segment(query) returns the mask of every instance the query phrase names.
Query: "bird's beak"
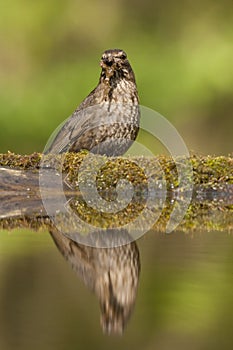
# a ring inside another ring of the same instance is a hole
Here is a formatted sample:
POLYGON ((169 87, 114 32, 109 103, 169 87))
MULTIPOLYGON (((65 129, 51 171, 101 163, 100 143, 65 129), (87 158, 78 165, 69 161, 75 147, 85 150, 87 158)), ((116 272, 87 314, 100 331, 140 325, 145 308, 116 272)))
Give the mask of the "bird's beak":
POLYGON ((113 67, 114 61, 110 60, 112 59, 106 58, 105 59, 101 59, 100 64, 101 67, 104 68, 110 68, 112 65, 113 67))

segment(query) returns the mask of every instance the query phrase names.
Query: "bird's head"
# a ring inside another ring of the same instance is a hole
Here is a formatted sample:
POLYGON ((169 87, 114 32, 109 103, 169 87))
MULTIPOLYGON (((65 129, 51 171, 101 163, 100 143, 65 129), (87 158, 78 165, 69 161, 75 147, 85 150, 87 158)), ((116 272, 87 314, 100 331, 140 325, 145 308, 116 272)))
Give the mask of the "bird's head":
POLYGON ((101 58, 100 65, 102 68, 101 76, 103 76, 106 80, 110 80, 111 77, 119 78, 123 78, 131 80, 135 80, 133 71, 127 58, 126 54, 123 50, 119 49, 109 49, 111 50, 106 50, 103 54, 101 58))

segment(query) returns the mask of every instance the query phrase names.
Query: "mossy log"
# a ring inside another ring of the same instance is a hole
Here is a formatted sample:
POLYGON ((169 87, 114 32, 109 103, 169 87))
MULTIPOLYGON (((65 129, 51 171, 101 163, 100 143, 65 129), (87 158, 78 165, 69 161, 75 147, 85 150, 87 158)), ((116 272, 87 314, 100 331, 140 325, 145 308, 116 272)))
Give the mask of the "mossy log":
MULTIPOLYGON (((63 192, 68 200, 74 198, 76 204, 72 206, 84 220, 98 226, 100 221, 109 227, 113 224, 122 226, 127 222, 133 219, 142 209, 145 202, 145 195, 148 181, 145 170, 149 168, 154 181, 161 180, 162 174, 166 183, 166 193, 165 204, 158 219, 153 227, 154 230, 164 232, 170 215, 176 201, 177 193, 183 192, 184 197, 188 189, 184 183, 180 185, 177 170, 177 162, 181 165, 182 159, 175 159, 165 156, 159 156, 152 158, 143 157, 137 158, 109 158, 103 157, 105 163, 102 167, 96 179, 96 186, 100 194, 105 200, 110 202, 116 200, 116 187, 120 179, 125 179, 132 184, 135 192, 134 201, 119 213, 110 215, 103 212, 98 213, 86 204, 76 180, 81 166, 88 153, 81 152, 76 154, 69 153, 56 157, 49 154, 46 163, 48 172, 57 166, 57 158, 61 167, 60 171, 63 175, 63 192)), ((208 230, 233 231, 233 156, 226 157, 200 156, 191 156, 190 161, 192 169, 192 174, 187 174, 189 184, 192 183, 192 199, 184 217, 176 229, 186 232, 198 230, 208 230)), ((52 224, 42 203, 39 181, 39 173, 43 154, 35 153, 28 155, 18 155, 9 152, 5 154, 0 154, 0 198, 1 202, 0 217, 0 228, 28 227, 33 229, 46 228, 52 224)), ((47 187, 48 194, 54 198, 54 211, 56 211, 55 204, 58 195, 56 185, 52 178, 47 187)), ((91 170, 87 167, 85 171, 89 174, 91 170)), ((90 169, 95 166, 91 163, 90 169)))

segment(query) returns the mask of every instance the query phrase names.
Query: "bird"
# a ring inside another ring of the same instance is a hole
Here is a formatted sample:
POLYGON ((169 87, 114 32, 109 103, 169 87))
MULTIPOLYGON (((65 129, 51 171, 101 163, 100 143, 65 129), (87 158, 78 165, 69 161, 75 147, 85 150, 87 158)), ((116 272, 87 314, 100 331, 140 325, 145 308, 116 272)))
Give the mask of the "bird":
MULTIPOLYGON (((87 150, 95 154, 110 156, 124 155, 136 138, 139 130, 140 116, 139 100, 134 72, 124 51, 120 49, 105 50, 100 60, 101 72, 98 84, 94 90, 87 96, 70 117, 65 122, 45 150, 44 153, 58 154, 66 152, 78 152, 82 150, 87 150)), ((104 332, 110 334, 122 334, 132 312, 135 303, 140 271, 140 262, 139 251, 136 243, 131 237, 126 245, 127 238, 131 235, 123 228, 107 230, 104 235, 100 232, 92 232, 88 237, 91 246, 81 244, 60 232, 55 226, 50 229, 50 233, 59 250, 88 288, 94 292, 99 301, 101 312, 101 324, 104 332), (105 245, 109 248, 99 248, 105 245)), ((62 221, 66 224, 65 217, 62 221)))
POLYGON ((104 52, 100 60, 101 72, 98 84, 77 108, 74 112, 64 123, 60 129, 44 151, 45 154, 51 153, 56 154, 67 152, 78 152, 82 150, 88 150, 95 154, 110 156, 116 156, 123 155, 130 147, 136 138, 139 130, 140 116, 139 100, 135 77, 133 70, 124 51, 120 49, 109 49, 104 52))
POLYGON ((99 301, 101 312, 101 317, 100 322, 104 333, 111 334, 122 335, 123 332, 132 312, 135 303, 140 273, 140 257, 138 248, 135 241, 125 244, 125 239, 128 234, 126 229, 114 229, 108 230, 107 237, 101 233, 97 232, 93 233, 92 237, 93 241, 106 239, 107 238, 109 242, 109 248, 100 248, 84 245, 72 240, 61 232, 55 226, 51 226, 49 231, 59 251, 71 265, 73 269, 89 290, 93 291, 99 301), (116 242, 116 240, 123 245, 111 247, 111 241, 116 242))

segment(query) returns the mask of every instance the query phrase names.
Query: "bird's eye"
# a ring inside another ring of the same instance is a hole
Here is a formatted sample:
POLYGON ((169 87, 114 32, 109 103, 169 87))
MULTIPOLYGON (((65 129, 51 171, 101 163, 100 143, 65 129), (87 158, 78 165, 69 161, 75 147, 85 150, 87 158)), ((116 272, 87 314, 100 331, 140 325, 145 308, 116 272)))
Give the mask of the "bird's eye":
POLYGON ((126 59, 127 56, 124 54, 123 54, 119 57, 122 59, 126 59))

